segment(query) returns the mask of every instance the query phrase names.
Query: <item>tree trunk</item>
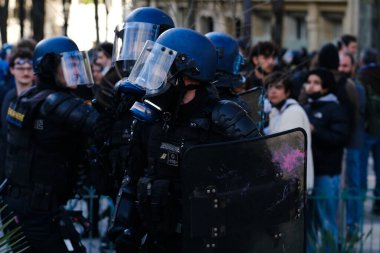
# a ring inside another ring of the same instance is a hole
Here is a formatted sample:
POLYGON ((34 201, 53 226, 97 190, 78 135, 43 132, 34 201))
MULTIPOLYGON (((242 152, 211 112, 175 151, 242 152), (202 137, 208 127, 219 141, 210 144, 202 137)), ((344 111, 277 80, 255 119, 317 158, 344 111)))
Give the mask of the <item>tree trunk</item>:
POLYGON ((191 29, 195 29, 195 17, 196 1, 192 0, 188 0, 188 9, 184 23, 184 26, 191 29))
POLYGON ((24 36, 24 29, 25 13, 25 0, 19 0, 19 14, 20 30, 20 37, 23 38, 24 36))
POLYGON ((63 10, 64 22, 63 29, 63 33, 66 37, 67 35, 68 25, 68 21, 70 10, 71 0, 62 0, 63 10))
POLYGON ((272 25, 271 34, 272 42, 279 48, 283 47, 282 46, 282 36, 283 24, 284 8, 284 4, 283 0, 271 0, 272 2, 272 9, 274 16, 274 24, 272 25))
POLYGON ((45 8, 45 0, 33 0, 32 3, 31 15, 32 19, 33 27, 33 37, 37 42, 43 39, 44 37, 44 28, 45 8))
POLYGON ((99 25, 98 10, 98 0, 94 0, 95 10, 95 17, 96 33, 96 44, 98 45, 100 41, 99 38, 99 25))
POLYGON ((3 44, 7 43, 7 26, 8 12, 9 0, 5 0, 4 3, 2 0, 1 3, 3 3, 0 7, 0 31, 2 45, 3 44))
POLYGON ((244 0, 243 3, 243 21, 244 19, 243 26, 243 37, 247 39, 251 39, 251 33, 252 21, 251 17, 252 9, 252 4, 251 0, 244 0))

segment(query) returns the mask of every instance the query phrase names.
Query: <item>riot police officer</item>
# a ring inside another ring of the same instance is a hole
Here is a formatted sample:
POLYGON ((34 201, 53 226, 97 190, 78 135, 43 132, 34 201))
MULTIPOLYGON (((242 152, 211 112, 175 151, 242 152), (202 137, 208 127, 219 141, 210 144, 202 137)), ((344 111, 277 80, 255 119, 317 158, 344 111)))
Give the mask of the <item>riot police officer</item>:
POLYGON ((231 36, 222 32, 210 32, 205 35, 213 44, 216 48, 218 57, 214 84, 218 91, 220 98, 234 101, 244 108, 255 121, 256 122, 260 122, 260 109, 261 100, 264 95, 264 90, 259 87, 250 90, 246 90, 246 78, 240 74, 242 68, 243 68, 245 60, 241 54, 240 54, 238 42, 231 36))
POLYGON ((210 83, 214 78, 216 67, 216 52, 215 48, 209 39, 195 31, 183 28, 172 28, 160 35, 155 43, 151 42, 146 44, 130 75, 129 81, 145 90, 146 94, 141 103, 136 101, 131 110, 139 121, 134 128, 130 152, 130 160, 124 193, 130 199, 126 215, 128 228, 123 233, 131 239, 131 247, 136 253, 141 247, 148 252, 181 252, 181 167, 181 161, 184 151, 195 144, 212 142, 258 136, 258 131, 252 120, 242 108, 232 101, 220 100, 215 89, 210 83))
POLYGON ((239 50, 239 46, 237 40, 231 36, 225 33, 221 32, 210 32, 205 35, 213 44, 216 48, 218 56, 218 59, 214 84, 215 84, 218 90, 219 94, 222 99, 236 100, 239 93, 245 91, 245 81, 244 77, 240 75, 241 68, 242 68, 244 63, 244 59, 239 50))
MULTIPOLYGON (((96 177, 97 189, 101 194, 109 195, 114 199, 117 192, 119 191, 112 219, 108 233, 108 237, 115 242, 115 246, 116 252, 124 252, 129 249, 128 240, 122 233, 126 229, 125 212, 125 207, 124 180, 122 186, 121 184, 127 165, 127 160, 129 153, 129 141, 131 133, 130 129, 133 118, 129 109, 135 101, 141 99, 144 93, 144 90, 130 84, 127 80, 131 70, 147 40, 155 41, 160 34, 166 30, 174 27, 174 23, 171 17, 160 9, 151 7, 142 7, 134 10, 127 17, 123 25, 116 28, 113 58, 115 67, 123 77, 114 87, 115 97, 110 105, 114 123, 110 137, 99 154, 97 160, 99 164, 96 177)), ((97 97, 101 102, 107 99, 97 97)))
POLYGON ((30 244, 30 252, 86 252, 71 221, 64 211, 63 206, 72 195, 75 183, 75 178, 78 162, 83 156, 85 137, 93 133, 99 115, 90 105, 73 95, 72 91, 79 85, 87 85, 93 83, 86 52, 79 52, 77 45, 69 37, 60 36, 45 39, 39 42, 35 49, 33 59, 33 69, 37 78, 37 85, 20 95, 18 99, 9 106, 7 117, 9 128, 7 140, 8 144, 5 169, 8 185, 3 194, 4 201, 15 213, 26 237, 30 244))

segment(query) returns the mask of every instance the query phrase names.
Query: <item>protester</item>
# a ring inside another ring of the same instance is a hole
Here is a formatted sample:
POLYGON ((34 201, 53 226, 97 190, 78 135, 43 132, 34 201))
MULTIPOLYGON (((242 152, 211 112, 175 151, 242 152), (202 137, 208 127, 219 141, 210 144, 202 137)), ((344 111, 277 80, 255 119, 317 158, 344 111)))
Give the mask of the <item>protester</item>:
POLYGON ((339 72, 345 74, 347 78, 352 78, 355 84, 359 105, 359 109, 358 114, 355 118, 357 119, 354 126, 354 134, 346 150, 346 158, 345 163, 346 167, 345 176, 345 185, 348 194, 347 205, 347 217, 346 219, 347 239, 357 239, 359 235, 361 220, 363 217, 363 201, 362 197, 364 196, 366 188, 366 177, 367 175, 366 170, 362 170, 361 164, 361 151, 364 146, 364 140, 365 136, 364 129, 364 121, 366 97, 364 88, 360 81, 353 77, 355 72, 355 61, 353 55, 346 51, 339 54, 340 61, 339 72))
POLYGON ((312 195, 313 199, 313 206, 310 208, 311 212, 311 219, 307 225, 308 233, 308 248, 309 252, 315 252, 315 246, 318 245, 318 231, 322 232, 322 247, 324 252, 336 252, 338 249, 338 225, 337 220, 339 197, 340 178, 342 167, 341 165, 345 143, 348 136, 348 130, 347 117, 337 98, 332 92, 335 82, 333 74, 329 71, 325 69, 318 68, 309 72, 305 90, 309 98, 309 102, 305 107, 306 112, 310 120, 313 158, 315 175, 314 188, 312 195))
POLYGON ((307 141, 307 166, 306 164, 307 172, 307 180, 306 184, 309 191, 313 188, 314 180, 314 176, 313 159, 311 145, 311 136, 309 120, 303 108, 299 105, 297 101, 291 98, 292 89, 293 85, 287 73, 281 72, 274 72, 264 79, 265 86, 267 87, 267 95, 272 107, 272 109, 269 115, 269 125, 265 132, 268 134, 272 134, 296 128, 300 127, 305 130, 307 141))

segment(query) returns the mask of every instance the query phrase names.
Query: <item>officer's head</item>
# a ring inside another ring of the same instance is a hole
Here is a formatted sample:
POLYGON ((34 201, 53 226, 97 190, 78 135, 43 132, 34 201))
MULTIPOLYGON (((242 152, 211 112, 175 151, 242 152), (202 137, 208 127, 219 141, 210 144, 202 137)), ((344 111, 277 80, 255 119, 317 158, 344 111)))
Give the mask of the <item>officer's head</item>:
POLYGON ((38 79, 37 85, 41 87, 48 87, 52 88, 57 87, 64 87, 75 88, 79 85, 89 85, 93 84, 89 60, 86 52, 80 52, 76 44, 70 38, 63 36, 58 36, 45 39, 39 42, 35 47, 33 59, 33 69, 38 79))
POLYGON ((183 81, 183 77, 196 83, 203 84, 213 81, 217 63, 217 55, 215 47, 209 39, 203 35, 193 30, 185 28, 174 28, 168 30, 158 37, 156 42, 148 41, 133 69, 129 78, 130 81, 144 88, 146 91, 147 96, 154 96, 162 93, 172 85, 178 85, 177 81, 183 81))
POLYGON ((217 87, 222 86, 229 85, 226 87, 233 88, 237 88, 240 86, 244 85, 244 79, 241 78, 240 73, 244 63, 244 59, 239 50, 239 45, 236 39, 225 33, 219 32, 210 32, 205 35, 212 42, 216 49, 218 58, 216 70, 217 73, 216 82, 217 87), (227 83, 219 81, 222 79, 228 79, 227 83))
POLYGON ((169 29, 174 27, 174 23, 171 17, 160 9, 151 7, 142 7, 136 9, 129 14, 125 20, 123 25, 116 27, 115 32, 115 37, 113 57, 113 61, 116 65, 117 69, 121 72, 124 77, 128 77, 132 68, 147 40, 155 41, 160 34, 169 29))
POLYGON ((209 84, 214 79, 217 62, 217 55, 215 47, 207 37, 193 30, 184 28, 172 28, 161 34, 155 42, 148 41, 145 46, 130 75, 128 81, 140 87, 146 91, 145 101, 149 101, 149 104, 155 104, 156 108, 160 108, 160 111, 165 111, 169 105, 176 107, 183 102, 182 100, 186 92, 200 88, 201 86, 209 84))

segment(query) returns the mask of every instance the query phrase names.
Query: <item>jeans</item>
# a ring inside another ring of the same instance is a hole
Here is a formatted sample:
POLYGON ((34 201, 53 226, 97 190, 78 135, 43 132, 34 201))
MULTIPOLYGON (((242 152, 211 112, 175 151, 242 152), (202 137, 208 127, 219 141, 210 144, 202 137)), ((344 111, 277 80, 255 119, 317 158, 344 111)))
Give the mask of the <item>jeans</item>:
POLYGON ((346 157, 346 179, 347 195, 346 208, 347 212, 346 223, 348 229, 355 229, 359 228, 361 219, 363 216, 363 199, 366 189, 366 182, 367 170, 362 168, 360 163, 361 161, 361 149, 357 148, 347 148, 346 157))
POLYGON ((337 252, 338 246, 338 228, 337 217, 339 198, 340 175, 334 176, 316 176, 315 179, 313 194, 309 209, 307 228, 307 246, 308 252, 337 252))
POLYGON ((361 171, 363 172, 361 176, 360 180, 365 190, 366 188, 367 190, 367 170, 369 153, 372 151, 372 153, 374 164, 374 171, 376 179, 374 195, 378 197, 380 197, 380 136, 376 136, 370 135, 366 133, 365 136, 365 143, 363 148, 361 152, 361 171))

